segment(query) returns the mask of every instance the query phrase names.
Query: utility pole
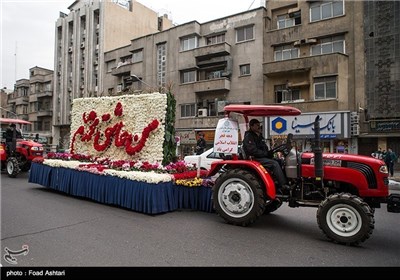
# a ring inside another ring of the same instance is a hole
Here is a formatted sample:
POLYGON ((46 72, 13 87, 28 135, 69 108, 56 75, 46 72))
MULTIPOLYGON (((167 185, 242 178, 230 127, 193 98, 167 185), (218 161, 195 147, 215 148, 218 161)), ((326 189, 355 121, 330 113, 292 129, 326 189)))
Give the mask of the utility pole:
POLYGON ((15 43, 15 55, 14 53, 15 59, 15 66, 14 81, 14 85, 17 79, 17 40, 15 43))

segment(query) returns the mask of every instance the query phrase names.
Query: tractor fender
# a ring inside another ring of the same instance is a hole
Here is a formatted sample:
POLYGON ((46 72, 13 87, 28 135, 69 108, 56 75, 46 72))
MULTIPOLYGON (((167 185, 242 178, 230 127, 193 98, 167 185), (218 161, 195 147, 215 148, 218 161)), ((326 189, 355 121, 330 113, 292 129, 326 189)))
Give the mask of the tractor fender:
POLYGON ((244 168, 248 170, 253 170, 259 177, 262 181, 265 187, 265 194, 273 201, 276 197, 276 190, 274 180, 273 180, 269 171, 264 168, 260 163, 256 161, 242 160, 230 160, 226 161, 219 161, 213 162, 207 176, 210 177, 215 175, 222 169, 220 168, 228 166, 232 169, 244 168))
POLYGON ((1 144, 0 147, 0 160, 2 161, 6 161, 7 157, 6 148, 4 144, 1 144))

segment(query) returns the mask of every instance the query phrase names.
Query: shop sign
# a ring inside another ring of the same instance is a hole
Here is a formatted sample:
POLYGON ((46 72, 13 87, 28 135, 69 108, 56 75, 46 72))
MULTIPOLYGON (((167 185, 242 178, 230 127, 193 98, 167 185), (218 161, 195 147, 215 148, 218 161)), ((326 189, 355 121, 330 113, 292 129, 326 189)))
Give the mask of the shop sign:
POLYGON ((277 117, 273 117, 269 118, 269 131, 271 136, 280 135, 287 135, 291 133, 295 136, 307 136, 314 135, 314 124, 318 115, 320 118, 320 124, 321 138, 330 139, 337 138, 338 135, 342 135, 344 130, 342 123, 343 113, 322 113, 320 114, 305 114, 298 116, 277 117))
POLYGON ((177 131, 175 135, 176 137, 180 139, 180 144, 183 145, 195 145, 196 143, 196 138, 195 131, 191 130, 187 130, 189 131, 177 131))
POLYGON ((400 131, 400 121, 372 121, 370 124, 371 130, 375 132, 395 132, 400 131))

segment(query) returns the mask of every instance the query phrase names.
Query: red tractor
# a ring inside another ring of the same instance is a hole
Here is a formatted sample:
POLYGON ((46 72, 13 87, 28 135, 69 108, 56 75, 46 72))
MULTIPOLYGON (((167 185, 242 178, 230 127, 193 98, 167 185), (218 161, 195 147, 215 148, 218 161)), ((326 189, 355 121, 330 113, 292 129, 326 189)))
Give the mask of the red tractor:
MULTIPOLYGON (((312 152, 300 153, 292 143, 292 134, 288 135, 286 143, 273 148, 273 152, 281 152, 284 156, 283 169, 291 188, 289 192, 282 194, 277 194, 273 175, 255 160, 247 157, 239 150, 238 154, 225 155, 225 160, 214 162, 208 175, 213 176, 220 173, 215 182, 213 193, 213 201, 216 212, 227 222, 234 225, 245 226, 252 224, 264 213, 270 213, 276 210, 285 202, 290 208, 305 207, 317 207, 317 223, 328 239, 341 244, 356 245, 368 239, 372 234, 374 227, 374 208, 380 208, 382 203, 386 203, 388 212, 400 213, 400 195, 396 194, 389 195, 388 169, 384 162, 371 157, 347 154, 328 154, 322 153, 320 136, 319 117, 314 122, 315 139, 312 152)), ((229 105, 224 108, 227 118, 233 113, 242 114, 247 124, 249 116, 257 117, 278 116, 293 116, 302 114, 299 110, 290 106, 244 105, 229 105)))
MULTIPOLYGON (((44 149, 42 144, 36 142, 31 140, 26 140, 22 138, 21 132, 19 134, 15 128, 12 133, 12 137, 7 137, 7 132, 4 132, 1 139, 0 149, 1 169, 4 170, 5 168, 9 177, 14 178, 22 171, 24 172, 29 170, 31 166, 32 160, 36 158, 42 158, 44 149), (18 134, 21 135, 21 137, 18 137, 18 134)), ((8 125, 13 126, 20 125, 18 126, 26 125, 31 123, 27 121, 16 119, 0 118, 1 124, 10 124, 8 125)))

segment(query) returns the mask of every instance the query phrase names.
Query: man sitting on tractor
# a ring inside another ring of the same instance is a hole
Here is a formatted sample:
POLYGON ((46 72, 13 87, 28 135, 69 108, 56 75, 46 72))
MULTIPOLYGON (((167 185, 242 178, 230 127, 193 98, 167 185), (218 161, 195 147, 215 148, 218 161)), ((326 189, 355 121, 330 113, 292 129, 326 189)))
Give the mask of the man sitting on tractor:
MULTIPOLYGON (((22 139, 22 135, 20 131, 17 129, 15 124, 10 124, 10 125, 9 129, 8 127, 5 133, 6 147, 6 152, 10 154, 13 150, 13 146, 14 130, 15 132, 15 139, 22 139)), ((15 151, 15 146, 14 149, 15 151)))
POLYGON ((243 148, 246 155, 253 157, 257 161, 261 163, 267 170, 271 171, 275 178, 278 182, 277 191, 286 192, 290 190, 290 186, 287 185, 287 180, 280 165, 276 160, 272 159, 273 155, 269 149, 261 132, 261 127, 260 122, 256 119, 252 119, 249 123, 250 128, 246 132, 244 136, 243 143, 243 148))

